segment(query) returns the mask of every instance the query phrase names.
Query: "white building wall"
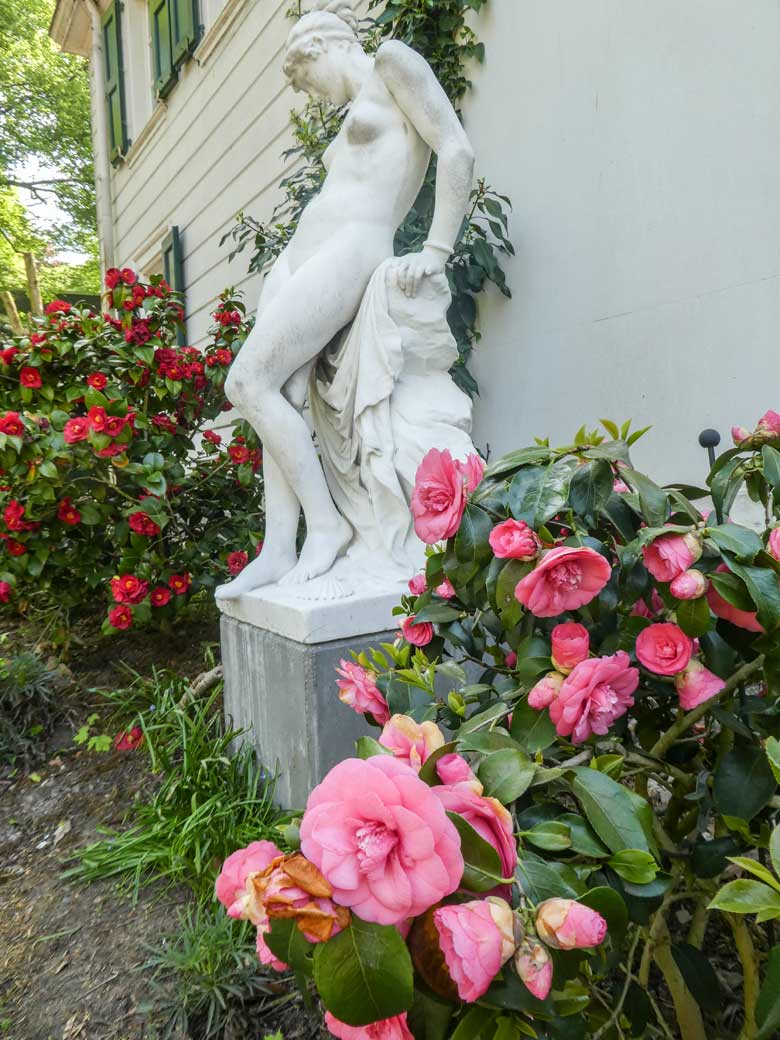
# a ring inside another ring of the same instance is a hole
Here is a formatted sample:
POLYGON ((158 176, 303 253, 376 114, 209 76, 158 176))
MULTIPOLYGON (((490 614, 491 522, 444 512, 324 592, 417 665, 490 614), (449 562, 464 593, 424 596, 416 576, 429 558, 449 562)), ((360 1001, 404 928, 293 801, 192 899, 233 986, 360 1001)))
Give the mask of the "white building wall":
MULTIPOLYGON (((731 423, 751 424, 768 407, 780 408, 780 382, 775 373, 780 321, 780 5, 774 0, 491 0, 475 22, 487 53, 486 65, 473 69, 474 89, 465 102, 465 120, 476 150, 478 172, 515 202, 511 229, 518 256, 506 264, 513 300, 493 294, 481 311, 483 337, 473 363, 482 391, 476 406, 476 442, 498 454, 542 434, 561 444, 583 423, 604 416, 656 427, 635 449, 636 461, 666 478, 701 482, 707 466, 696 436, 712 425, 727 439, 731 423)), ((279 197, 289 111, 301 102, 282 81, 281 66, 289 0, 204 0, 206 35, 165 103, 154 107, 145 0, 126 0, 125 30, 131 151, 111 179, 116 262, 153 270, 168 226, 179 225, 183 246, 190 342, 203 342, 217 294, 228 284, 244 289, 250 309, 256 302, 260 279, 247 275, 249 248, 228 264, 229 244, 218 245, 239 210, 266 221, 279 197)))
POLYGON ((488 54, 485 66, 474 71, 474 90, 465 108, 467 128, 476 150, 478 169, 515 203, 511 233, 518 256, 506 265, 513 300, 494 295, 482 312, 483 335, 474 366, 482 390, 476 411, 477 443, 499 454, 540 435, 565 444, 580 424, 603 416, 656 426, 635 448, 635 461, 666 478, 702 482, 707 467, 696 437, 704 427, 716 427, 728 443, 731 423, 750 425, 768 408, 780 409, 780 4, 771 0, 490 0, 477 24, 488 54))

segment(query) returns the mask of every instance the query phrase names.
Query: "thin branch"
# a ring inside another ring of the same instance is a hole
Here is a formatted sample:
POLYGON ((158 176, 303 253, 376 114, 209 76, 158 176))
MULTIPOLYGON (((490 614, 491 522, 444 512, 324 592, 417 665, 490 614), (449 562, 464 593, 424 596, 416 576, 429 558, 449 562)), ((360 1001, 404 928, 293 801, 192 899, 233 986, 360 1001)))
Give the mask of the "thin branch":
POLYGON ((627 959, 628 969, 622 990, 614 1009, 610 1017, 593 1035, 592 1040, 599 1040, 603 1036, 614 1026, 619 1027, 619 1018, 629 991, 632 978, 631 970, 633 963, 637 947, 641 934, 641 930, 637 928, 634 935, 627 959))

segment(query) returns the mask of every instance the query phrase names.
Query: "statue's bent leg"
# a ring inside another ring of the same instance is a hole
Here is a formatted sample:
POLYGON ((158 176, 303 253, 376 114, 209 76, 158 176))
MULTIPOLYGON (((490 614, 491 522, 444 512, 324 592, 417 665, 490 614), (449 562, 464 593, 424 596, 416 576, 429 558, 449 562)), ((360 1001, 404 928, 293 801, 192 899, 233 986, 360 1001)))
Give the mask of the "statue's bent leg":
POLYGON ((379 259, 363 247, 359 235, 343 234, 331 242, 297 269, 264 309, 232 368, 226 388, 229 397, 257 431, 267 452, 280 469, 303 508, 307 524, 307 537, 298 563, 285 579, 301 583, 327 571, 352 538, 351 528, 334 506, 305 419, 282 392, 289 379, 313 360, 323 348, 355 315, 367 283, 379 259))

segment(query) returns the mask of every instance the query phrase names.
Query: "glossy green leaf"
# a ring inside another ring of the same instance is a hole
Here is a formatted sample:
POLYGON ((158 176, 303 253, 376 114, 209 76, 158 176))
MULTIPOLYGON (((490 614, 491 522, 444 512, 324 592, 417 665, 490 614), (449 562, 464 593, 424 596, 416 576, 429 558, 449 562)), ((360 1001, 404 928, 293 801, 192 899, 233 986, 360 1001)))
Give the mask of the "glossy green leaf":
POLYGON ((544 821, 536 825, 529 830, 522 833, 523 839, 538 848, 548 851, 563 851, 572 847, 572 838, 570 829, 565 823, 558 820, 544 821))
POLYGON ((739 744, 723 756, 714 774, 713 790, 716 809, 724 816, 734 817, 749 822, 771 799, 778 786, 765 754, 759 746, 739 744))
POLYGON ((780 894, 764 883, 749 879, 739 879, 727 884, 718 891, 709 905, 711 909, 717 909, 727 912, 746 914, 751 914, 766 910, 776 911, 780 917, 780 894))
POLYGON ((551 449, 544 447, 535 447, 531 446, 509 453, 501 457, 486 468, 483 480, 502 476, 522 466, 529 466, 536 463, 549 461, 552 455, 551 449))
POLYGON ((573 813, 567 813, 558 817, 559 822, 564 823, 568 826, 571 837, 571 848, 578 853, 593 858, 604 858, 609 856, 609 851, 597 837, 583 817, 573 813))
POLYGON ((705 634, 712 625, 713 619, 706 597, 702 596, 696 599, 680 601, 676 609, 677 621, 681 629, 691 638, 697 638, 705 634))
POLYGON ((646 852, 651 852, 648 836, 652 833, 652 811, 648 803, 603 773, 585 768, 577 768, 573 771, 572 791, 580 803, 584 813, 597 834, 613 853, 618 853, 626 849, 639 849, 646 852))
POLYGON ((265 933, 265 940, 267 945, 279 960, 289 965, 297 972, 302 972, 305 976, 310 976, 313 969, 311 957, 315 946, 307 940, 298 928, 295 920, 272 920, 270 930, 265 933))
POLYGON ((773 569, 743 565, 728 557, 726 561, 730 570, 744 581, 748 591, 757 608, 758 619, 767 630, 771 631, 780 625, 780 583, 773 569))
POLYGON ((635 884, 648 884, 656 878, 658 871, 658 866, 653 856, 648 852, 636 849, 626 849, 611 856, 607 862, 610 867, 623 879, 635 884))
POLYGON ((573 466, 572 460, 562 460, 545 466, 529 467, 518 471, 510 484, 508 494, 508 502, 511 513, 515 519, 524 521, 532 526, 539 526, 561 511, 566 505, 573 466))
POLYGON ((516 704, 513 711, 511 730, 511 736, 531 754, 535 754, 539 750, 544 750, 556 741, 556 731, 548 712, 535 710, 525 700, 516 704))
POLYGON ((734 555, 739 561, 748 563, 752 562, 756 555, 763 547, 761 540, 755 531, 736 524, 726 524, 708 529, 707 536, 720 549, 734 555))
POLYGON ((492 558, 492 552, 488 539, 494 525, 489 515, 476 505, 470 503, 466 506, 461 523, 455 538, 455 553, 458 560, 463 564, 467 564, 484 562, 492 558))
POLYGON ((365 922, 353 915, 349 926, 327 942, 316 944, 314 956, 314 979, 323 1005, 337 1018, 351 1026, 362 1026, 403 1013, 411 1007, 413 999, 413 975, 411 959, 405 942, 396 928, 365 922))
POLYGON ((719 1010, 722 994, 719 979, 710 961, 702 951, 686 943, 672 945, 672 955, 689 991, 703 1010, 713 1012, 719 1010))
POLYGON ((596 518, 605 506, 613 491, 614 477, 610 463, 603 459, 597 459, 577 468, 572 477, 569 490, 569 504, 574 511, 584 517, 596 518))
POLYGON ((479 766, 478 776, 484 787, 485 797, 495 797, 503 804, 507 805, 513 802, 528 789, 533 779, 537 766, 522 749, 504 748, 489 755, 479 766))

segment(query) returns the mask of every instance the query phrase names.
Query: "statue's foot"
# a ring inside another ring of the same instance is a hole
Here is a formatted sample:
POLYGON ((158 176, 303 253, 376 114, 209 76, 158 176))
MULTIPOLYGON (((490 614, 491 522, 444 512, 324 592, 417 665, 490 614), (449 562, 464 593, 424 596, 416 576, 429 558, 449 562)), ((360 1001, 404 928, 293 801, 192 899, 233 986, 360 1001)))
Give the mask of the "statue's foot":
POLYGON ((297 565, 279 581, 279 585, 292 585, 305 583, 327 572, 352 540, 352 527, 339 515, 331 527, 324 529, 320 528, 309 533, 306 538, 297 565))
POLYGON ((215 593, 215 597, 218 601, 222 601, 234 599, 251 590, 275 583, 294 568, 296 564, 296 554, 275 553, 264 547, 260 555, 248 564, 234 580, 218 587, 215 593))

